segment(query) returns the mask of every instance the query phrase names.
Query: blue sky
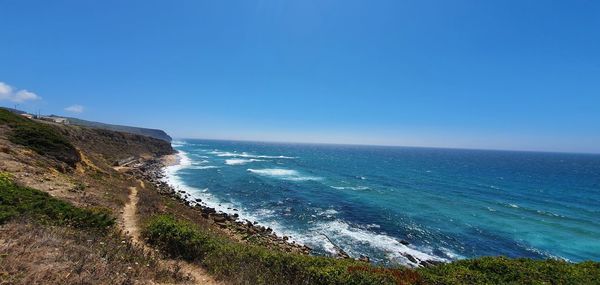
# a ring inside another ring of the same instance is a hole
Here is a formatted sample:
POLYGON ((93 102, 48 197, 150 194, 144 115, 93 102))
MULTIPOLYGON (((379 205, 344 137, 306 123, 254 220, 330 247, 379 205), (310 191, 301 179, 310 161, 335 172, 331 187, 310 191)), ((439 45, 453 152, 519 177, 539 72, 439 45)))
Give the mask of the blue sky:
POLYGON ((307 1, 50 1, 0 0, 0 104, 4 106, 18 105, 23 110, 68 115, 111 123, 161 128, 177 137, 217 138, 280 141, 349 143, 586 152, 600 152, 600 1, 331 1, 323 0, 307 1))

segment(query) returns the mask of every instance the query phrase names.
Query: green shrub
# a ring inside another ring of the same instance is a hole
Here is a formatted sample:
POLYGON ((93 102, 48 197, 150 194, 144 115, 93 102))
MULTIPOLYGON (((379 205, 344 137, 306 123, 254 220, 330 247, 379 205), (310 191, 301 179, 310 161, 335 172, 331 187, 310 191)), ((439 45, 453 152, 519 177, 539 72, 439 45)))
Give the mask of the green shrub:
POLYGON ((150 243, 173 256, 201 263, 211 272, 217 276, 238 284, 410 284, 403 281, 406 277, 415 278, 415 273, 407 269, 386 269, 373 267, 367 264, 352 260, 340 260, 324 257, 310 256, 281 252, 260 247, 233 242, 226 238, 215 235, 203 230, 192 224, 176 220, 170 216, 161 215, 152 218, 144 228, 143 233, 150 243))
POLYGON ((56 225, 67 225, 79 228, 85 228, 101 230, 103 231, 114 224, 114 220, 110 215, 108 211, 104 209, 84 209, 76 207, 64 201, 52 197, 48 194, 44 192, 30 188, 20 186, 13 183, 8 174, 0 172, 0 223, 3 223, 12 218, 23 216, 31 218, 42 223, 56 225))
POLYGON ((0 109, 0 124, 15 124, 26 123, 30 120, 22 116, 16 114, 5 109, 1 108, 0 109))
POLYGON ((0 109, 0 123, 7 125, 11 128, 8 138, 13 143, 25 146, 42 155, 64 162, 73 167, 80 159, 79 154, 73 145, 55 128, 49 125, 30 120, 6 110, 0 109))
POLYGON ((600 284, 600 263, 594 262, 585 262, 576 264, 552 259, 546 260, 536 260, 524 258, 516 259, 511 259, 504 257, 481 257, 481 258, 461 260, 450 263, 428 268, 422 268, 418 269, 421 276, 427 284, 600 284))

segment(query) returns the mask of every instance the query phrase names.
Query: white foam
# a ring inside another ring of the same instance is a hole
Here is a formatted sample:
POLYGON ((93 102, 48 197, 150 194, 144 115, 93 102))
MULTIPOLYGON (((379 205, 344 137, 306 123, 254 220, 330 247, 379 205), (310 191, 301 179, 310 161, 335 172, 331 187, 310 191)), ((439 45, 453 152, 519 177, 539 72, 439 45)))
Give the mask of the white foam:
POLYGON ((215 155, 219 157, 234 157, 249 158, 253 158, 257 159, 261 158, 268 159, 295 159, 295 157, 283 156, 260 155, 251 154, 244 152, 239 153, 237 152, 226 152, 215 150, 208 153, 215 155))
POLYGON ((262 208, 254 211, 256 215, 266 218, 272 217, 275 215, 275 211, 271 209, 266 209, 262 208))
POLYGON ((172 147, 179 147, 183 146, 187 144, 185 141, 175 141, 177 140, 171 142, 172 147))
POLYGON ((377 249, 385 253, 387 259, 410 266, 416 267, 418 264, 411 261, 402 254, 409 254, 420 260, 428 260, 447 261, 447 260, 402 244, 400 241, 388 235, 375 233, 361 228, 351 226, 347 223, 341 220, 322 222, 316 223, 314 227, 304 236, 300 236, 300 242, 309 245, 322 247, 328 252, 335 254, 336 250, 327 239, 322 238, 323 233, 331 239, 339 246, 343 248, 349 255, 355 258, 368 253, 360 251, 361 246, 368 245, 369 247, 377 249))
POLYGON ((443 252, 446 256, 453 260, 460 259, 464 259, 465 257, 461 255, 457 254, 449 249, 444 247, 440 247, 439 250, 443 252))
POLYGON ((200 158, 205 159, 209 158, 208 156, 197 154, 190 154, 189 156, 197 157, 200 158))
POLYGON ((199 170, 214 169, 220 168, 219 166, 205 165, 195 165, 187 167, 187 169, 195 169, 199 170))
POLYGON ((183 168, 188 167, 192 165, 192 162, 189 157, 188 157, 186 152, 179 150, 176 155, 178 157, 177 162, 177 164, 171 165, 167 167, 164 169, 167 175, 172 174, 178 171, 183 168))
POLYGON ((322 216, 333 217, 331 216, 335 215, 339 213, 337 210, 333 209, 327 209, 329 210, 325 210, 318 213, 318 215, 322 216))
POLYGON ((294 170, 284 169, 279 169, 276 168, 272 169, 246 169, 250 172, 258 175, 270 177, 284 180, 297 181, 319 180, 323 179, 319 177, 307 176, 301 175, 298 171, 294 170))
POLYGON ((265 160, 257 159, 226 159, 225 162, 225 164, 230 165, 242 165, 253 162, 258 162, 263 161, 265 160))
POLYGON ((369 229, 376 228, 380 228, 381 226, 377 224, 373 224, 375 223, 366 225, 366 228, 369 229))
POLYGON ((195 161, 191 162, 191 165, 194 166, 198 166, 198 165, 202 166, 207 164, 211 162, 207 160, 202 160, 200 161, 195 161))
POLYGON ((371 188, 364 186, 329 186, 332 188, 339 190, 359 190, 357 191, 364 190, 368 190, 371 188))

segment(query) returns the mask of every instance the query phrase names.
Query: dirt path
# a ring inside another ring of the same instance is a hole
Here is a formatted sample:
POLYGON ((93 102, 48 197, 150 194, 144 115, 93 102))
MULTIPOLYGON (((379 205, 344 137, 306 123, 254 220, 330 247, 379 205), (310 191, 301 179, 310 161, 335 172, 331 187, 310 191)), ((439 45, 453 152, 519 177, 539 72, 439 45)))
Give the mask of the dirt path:
MULTIPOLYGON (((121 222, 124 232, 132 238, 133 242, 144 247, 146 250, 153 251, 145 242, 143 242, 140 236, 140 229, 138 225, 137 212, 137 205, 139 200, 137 187, 130 187, 129 201, 123 208, 122 220, 121 222)), ((225 284, 215 280, 202 268, 200 266, 183 261, 179 261, 163 259, 158 262, 165 266, 173 266, 178 262, 182 272, 193 277, 194 280, 194 284, 219 285, 225 284)), ((140 181, 140 187, 145 188, 143 181, 140 181)))

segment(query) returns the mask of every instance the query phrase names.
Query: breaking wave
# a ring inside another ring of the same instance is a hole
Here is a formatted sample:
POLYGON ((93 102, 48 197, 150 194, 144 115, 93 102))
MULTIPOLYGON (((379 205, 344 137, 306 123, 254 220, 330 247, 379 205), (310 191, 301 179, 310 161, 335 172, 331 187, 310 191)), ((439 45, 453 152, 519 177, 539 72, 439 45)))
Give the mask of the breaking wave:
POLYGON ((226 159, 225 162, 225 164, 230 165, 242 165, 253 162, 258 162, 263 161, 265 160, 257 159, 226 159))
POLYGON ((215 155, 219 157, 234 157, 249 158, 253 158, 257 159, 261 158, 266 159, 295 159, 295 157, 284 156, 282 155, 278 156, 264 155, 259 155, 251 154, 244 152, 239 153, 237 152, 227 152, 219 151, 215 150, 208 153, 215 155))
POLYGON ((258 175, 285 180, 294 181, 302 181, 319 180, 323 179, 321 177, 305 176, 301 174, 296 170, 282 169, 247 169, 247 171, 258 175))

